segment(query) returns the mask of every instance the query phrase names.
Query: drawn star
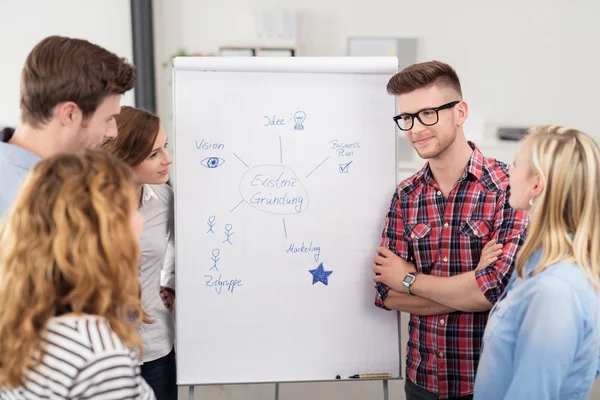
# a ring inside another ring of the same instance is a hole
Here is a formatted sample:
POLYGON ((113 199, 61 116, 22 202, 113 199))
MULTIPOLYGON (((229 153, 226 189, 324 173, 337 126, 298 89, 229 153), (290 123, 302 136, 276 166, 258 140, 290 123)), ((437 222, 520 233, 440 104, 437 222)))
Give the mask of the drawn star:
POLYGON ((324 285, 328 285, 328 278, 332 273, 334 271, 325 271, 323 266, 323 262, 317 268, 313 270, 309 270, 309 271, 313 276, 313 285, 318 282, 320 282, 324 284, 324 285))

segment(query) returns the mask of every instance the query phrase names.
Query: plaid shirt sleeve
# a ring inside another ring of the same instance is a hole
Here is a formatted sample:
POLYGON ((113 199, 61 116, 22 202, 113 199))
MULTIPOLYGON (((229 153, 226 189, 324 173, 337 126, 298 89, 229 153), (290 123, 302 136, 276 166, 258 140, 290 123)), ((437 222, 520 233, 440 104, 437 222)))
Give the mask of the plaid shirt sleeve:
MULTIPOLYGON (((403 259, 407 259, 408 253, 408 249, 407 242, 403 238, 404 225, 402 217, 402 213, 398 190, 395 191, 388 213, 385 219, 384 227, 382 235, 381 247, 386 247, 403 259)), ((388 286, 382 283, 376 283, 375 287, 377 291, 374 304, 378 307, 388 310, 391 310, 384 305, 384 302, 390 289, 388 286)))
POLYGON ((499 242, 503 243, 503 251, 499 260, 484 269, 475 272, 476 280, 482 292, 490 303, 493 304, 498 300, 509 281, 514 268, 515 263, 518 250, 524 242, 528 220, 524 212, 514 210, 509 203, 505 192, 499 199, 495 217, 494 229, 495 233, 493 237, 499 242))

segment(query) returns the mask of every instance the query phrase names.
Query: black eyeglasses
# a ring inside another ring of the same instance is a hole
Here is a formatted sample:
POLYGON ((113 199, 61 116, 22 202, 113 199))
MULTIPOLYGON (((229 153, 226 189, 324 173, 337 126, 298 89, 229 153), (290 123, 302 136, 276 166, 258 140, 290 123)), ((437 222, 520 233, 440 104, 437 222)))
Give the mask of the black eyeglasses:
POLYGON ((418 112, 413 114, 407 113, 400 114, 392 118, 400 130, 405 131, 411 130, 414 124, 414 119, 417 118, 422 125, 429 126, 435 125, 439 120, 439 116, 438 112, 445 109, 449 109, 460 103, 460 101, 454 101, 435 108, 430 108, 421 110, 418 112))

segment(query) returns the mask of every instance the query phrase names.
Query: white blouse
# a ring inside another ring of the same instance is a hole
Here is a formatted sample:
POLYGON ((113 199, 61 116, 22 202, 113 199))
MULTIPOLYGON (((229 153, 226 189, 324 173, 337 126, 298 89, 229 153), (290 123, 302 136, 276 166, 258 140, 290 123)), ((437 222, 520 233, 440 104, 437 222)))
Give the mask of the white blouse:
POLYGON ((139 278, 142 291, 142 308, 154 322, 150 324, 141 324, 141 333, 143 341, 143 361, 147 362, 155 360, 165 356, 173 349, 175 332, 174 323, 174 317, 165 306, 160 296, 160 286, 166 286, 174 289, 175 270, 174 259, 174 198, 172 188, 166 184, 160 185, 144 185, 142 191, 142 204, 140 210, 145 219, 144 227, 140 240, 140 247, 142 258, 139 278))

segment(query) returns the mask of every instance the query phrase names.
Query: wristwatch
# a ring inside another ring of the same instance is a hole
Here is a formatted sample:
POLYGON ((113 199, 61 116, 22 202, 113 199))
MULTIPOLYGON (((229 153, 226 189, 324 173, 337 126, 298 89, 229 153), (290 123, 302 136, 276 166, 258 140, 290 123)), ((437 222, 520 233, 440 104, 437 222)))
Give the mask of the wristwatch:
POLYGON ((408 273, 404 278, 402 282, 404 292, 412 295, 410 288, 415 281, 417 276, 413 273, 408 273))

